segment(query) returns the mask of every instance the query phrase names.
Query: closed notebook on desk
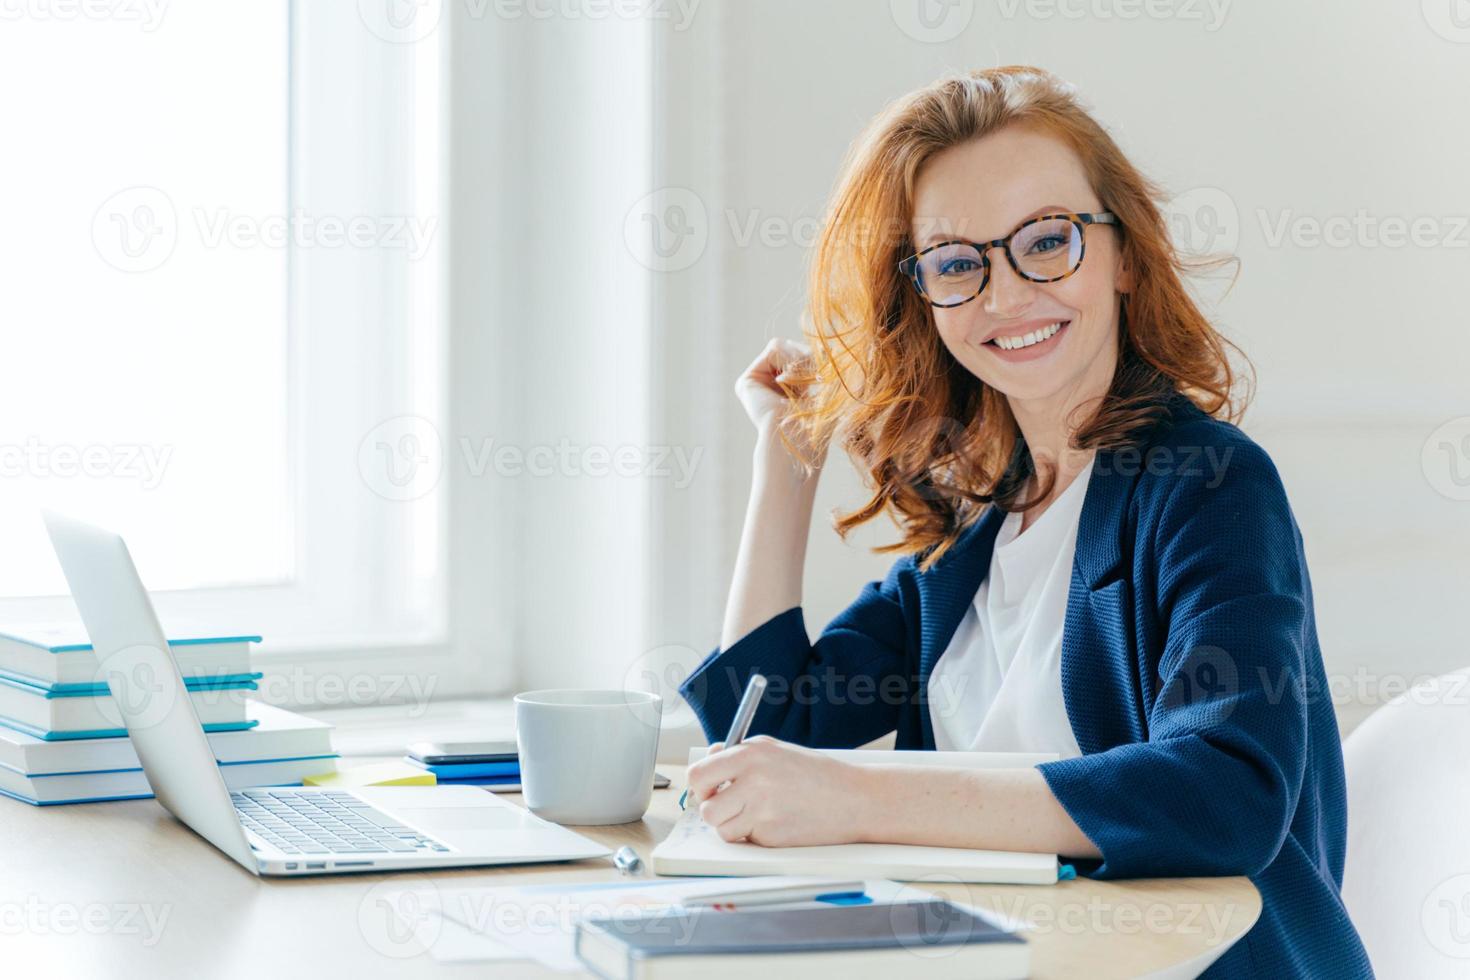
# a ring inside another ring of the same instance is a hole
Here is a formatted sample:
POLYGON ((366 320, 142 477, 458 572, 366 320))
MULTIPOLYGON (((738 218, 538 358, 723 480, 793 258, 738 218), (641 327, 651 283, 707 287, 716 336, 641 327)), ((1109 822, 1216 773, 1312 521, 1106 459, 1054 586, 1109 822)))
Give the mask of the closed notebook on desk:
MULTIPOLYGON (((744 842, 726 842, 700 818, 693 804, 681 816, 666 839, 651 854, 652 870, 659 875, 807 875, 849 878, 888 878, 907 882, 932 877, 939 880, 1004 884, 1054 884, 1058 877, 1057 855, 914 845, 873 843, 786 847, 767 847, 744 842)), ((853 750, 826 750, 829 755, 860 764, 885 764, 965 768, 1020 768, 1056 758, 1044 753, 904 752, 853 750)), ((690 764, 708 754, 702 748, 690 750, 690 764)))
POLYGON ((939 901, 791 909, 759 909, 731 912, 708 910, 647 912, 638 916, 583 920, 578 926, 575 951, 580 960, 600 976, 612 980, 654 980, 689 977, 737 980, 776 976, 830 976, 848 978, 890 978, 920 975, 938 980, 1018 980, 1029 974, 1029 948, 1023 940, 948 902, 939 901))

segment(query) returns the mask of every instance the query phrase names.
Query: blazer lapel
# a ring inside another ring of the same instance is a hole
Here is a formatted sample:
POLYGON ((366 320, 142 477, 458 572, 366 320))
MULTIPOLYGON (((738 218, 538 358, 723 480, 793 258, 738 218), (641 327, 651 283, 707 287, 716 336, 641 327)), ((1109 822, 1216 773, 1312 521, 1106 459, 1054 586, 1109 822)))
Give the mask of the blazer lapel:
POLYGON ((1131 586, 1126 568, 1129 557, 1127 515, 1138 467, 1122 464, 1113 450, 1098 450, 1079 519, 1076 549, 1063 630, 1061 669, 1064 702, 1073 733, 1083 754, 1094 753, 1124 742, 1139 741, 1146 737, 1146 722, 1136 681, 1131 586))
MULTIPOLYGON (((989 568, 995 540, 1006 513, 991 505, 939 563, 919 579, 921 596, 920 681, 926 681, 937 661, 948 645, 989 568)), ((1126 469, 1120 470, 1112 453, 1101 449, 1096 455, 1080 515, 1069 608, 1073 607, 1079 575, 1087 590, 1100 587, 1122 567, 1124 523, 1133 481, 1126 469)))
POLYGON ((935 664, 948 645, 988 570, 996 536, 1005 516, 997 507, 989 506, 972 528, 967 531, 935 566, 918 578, 921 608, 918 689, 924 748, 933 749, 934 741, 927 697, 928 680, 935 664))
MULTIPOLYGON (((1097 672, 1110 662, 1108 641, 1124 642, 1123 636, 1111 636, 1125 611, 1120 604, 1120 589, 1105 588, 1122 566, 1122 533, 1132 483, 1110 452, 1101 449, 1095 457, 1081 513, 1063 636, 1062 671, 1064 701, 1074 734, 1084 753, 1096 751, 1092 727, 1077 721, 1094 711, 1094 700, 1112 695, 1088 690, 1097 672)), ((923 740, 926 749, 935 746, 927 697, 928 680, 936 663, 947 648, 988 571, 996 537, 1007 513, 991 505, 936 566, 919 578, 921 602, 918 692, 923 740)), ((1106 691, 1115 691, 1117 678, 1106 678, 1106 691)))
MULTIPOLYGON (((1080 517, 1063 631, 1061 666, 1064 705, 1075 737, 1084 755, 1147 738, 1147 716, 1137 677, 1137 655, 1129 569, 1132 530, 1128 525, 1128 513, 1140 468, 1140 456, 1132 450, 1124 460, 1116 450, 1101 449, 1096 453, 1080 517)), ((941 561, 918 580, 921 606, 918 693, 924 748, 935 747, 927 699, 927 683, 934 666, 947 647, 988 570, 996 536, 1006 514, 992 505, 941 561)), ((1184 395, 1176 394, 1168 398, 1165 418, 1198 416, 1200 412, 1184 395)))

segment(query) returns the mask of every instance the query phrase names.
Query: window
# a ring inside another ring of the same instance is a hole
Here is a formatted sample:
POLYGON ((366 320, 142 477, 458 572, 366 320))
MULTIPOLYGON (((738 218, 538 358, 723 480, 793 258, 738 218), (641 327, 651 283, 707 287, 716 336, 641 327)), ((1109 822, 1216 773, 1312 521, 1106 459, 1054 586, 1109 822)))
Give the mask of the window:
POLYGON ((6 280, 0 303, 9 372, 0 392, 0 527, 8 557, 0 566, 0 618, 13 623, 74 615, 36 510, 44 505, 114 527, 125 535, 167 628, 262 632, 271 651, 428 649, 443 640, 442 487, 402 476, 430 447, 441 412, 439 137, 441 39, 396 44, 367 28, 354 5, 277 2, 228 5, 31 5, 9 16, 0 35, 5 129, 24 151, 7 154, 5 213, 11 232, 0 237, 6 280))
POLYGON ((288 211, 288 20, 283 5, 260 4, 224 16, 197 8, 169 9, 159 23, 32 17, 6 24, 0 35, 0 75, 6 92, 6 128, 27 151, 8 153, 7 233, 0 241, 7 282, 4 295, 8 373, 0 392, 0 468, 7 505, 0 509, 0 536, 14 544, 0 570, 0 596, 57 595, 65 586, 36 517, 35 503, 82 514, 125 531, 154 589, 285 583, 293 576, 287 425, 287 253, 277 246, 238 247, 238 225, 288 211))

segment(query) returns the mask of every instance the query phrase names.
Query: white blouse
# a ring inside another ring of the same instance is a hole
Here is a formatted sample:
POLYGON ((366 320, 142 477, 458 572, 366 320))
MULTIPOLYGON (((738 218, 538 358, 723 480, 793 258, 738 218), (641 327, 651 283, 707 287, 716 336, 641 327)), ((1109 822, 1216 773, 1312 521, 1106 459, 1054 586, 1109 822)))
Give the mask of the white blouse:
POLYGON ((1070 725, 1063 700, 1060 669, 1062 637, 1080 514, 1091 472, 1091 459, 1082 471, 1023 534, 1020 530, 1022 513, 1009 512, 998 531, 988 573, 946 649, 932 671, 927 687, 936 748, 940 750, 1053 752, 1064 758, 1081 755, 1070 725))

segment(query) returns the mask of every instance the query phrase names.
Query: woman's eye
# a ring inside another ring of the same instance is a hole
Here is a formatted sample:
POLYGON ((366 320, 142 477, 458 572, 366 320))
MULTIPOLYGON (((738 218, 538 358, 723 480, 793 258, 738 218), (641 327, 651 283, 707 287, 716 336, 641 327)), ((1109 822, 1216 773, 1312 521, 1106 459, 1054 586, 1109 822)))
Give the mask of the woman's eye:
POLYGON ((1049 236, 1037 240, 1030 249, 1031 254, 1045 254, 1058 248, 1063 247, 1066 243, 1061 236, 1049 236))
POLYGON ((949 260, 941 264, 937 273, 942 276, 956 276, 973 274, 980 266, 971 258, 949 260))

